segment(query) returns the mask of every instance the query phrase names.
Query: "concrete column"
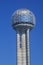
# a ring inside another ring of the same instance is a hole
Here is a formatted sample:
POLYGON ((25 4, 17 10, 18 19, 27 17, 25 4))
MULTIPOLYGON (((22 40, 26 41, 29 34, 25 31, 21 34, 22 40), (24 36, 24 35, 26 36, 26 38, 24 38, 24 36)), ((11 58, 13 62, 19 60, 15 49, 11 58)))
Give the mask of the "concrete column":
POLYGON ((30 46, 29 35, 29 28, 27 31, 27 44, 26 47, 27 45, 26 51, 27 49, 27 65, 30 65, 30 46))
POLYGON ((22 38, 22 65, 26 65, 26 34, 24 30, 22 33, 21 40, 22 38))
POLYGON ((21 32, 17 31, 17 65, 22 65, 22 51, 20 47, 20 42, 21 44, 20 37, 20 33, 21 32))
POLYGON ((20 31, 22 32, 18 31, 17 32, 17 65, 30 65, 30 49, 29 36, 29 30, 25 31, 20 31), (21 46, 20 47, 20 45, 21 45, 21 46))

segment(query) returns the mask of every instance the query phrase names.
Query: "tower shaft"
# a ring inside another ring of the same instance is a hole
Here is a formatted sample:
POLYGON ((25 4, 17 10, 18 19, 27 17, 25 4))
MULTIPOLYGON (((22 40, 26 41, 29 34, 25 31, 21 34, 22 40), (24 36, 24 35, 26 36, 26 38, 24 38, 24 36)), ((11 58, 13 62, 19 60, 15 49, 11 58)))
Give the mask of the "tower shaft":
POLYGON ((17 65, 30 65, 30 50, 29 37, 29 30, 23 30, 21 31, 17 31, 17 65))

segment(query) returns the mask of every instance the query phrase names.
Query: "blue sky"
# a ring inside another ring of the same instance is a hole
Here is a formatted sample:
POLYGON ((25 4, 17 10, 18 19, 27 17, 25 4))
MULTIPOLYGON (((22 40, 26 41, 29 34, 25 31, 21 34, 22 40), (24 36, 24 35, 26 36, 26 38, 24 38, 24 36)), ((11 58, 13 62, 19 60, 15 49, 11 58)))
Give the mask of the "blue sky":
POLYGON ((43 26, 43 0, 0 0, 0 65, 16 65, 16 31, 12 29, 11 22, 11 17, 13 12, 18 9, 22 8, 26 8, 30 10, 35 14, 36 20, 36 24, 34 28, 30 33, 30 39, 31 53, 31 65, 43 65, 43 28, 42 30, 43 26))

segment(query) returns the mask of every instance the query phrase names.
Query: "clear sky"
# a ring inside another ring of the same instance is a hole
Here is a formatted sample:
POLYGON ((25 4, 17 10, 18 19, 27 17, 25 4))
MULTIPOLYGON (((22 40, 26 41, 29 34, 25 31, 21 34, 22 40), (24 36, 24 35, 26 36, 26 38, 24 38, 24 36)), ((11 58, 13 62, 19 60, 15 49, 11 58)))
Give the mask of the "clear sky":
POLYGON ((11 24, 11 17, 13 12, 18 9, 22 8, 26 8, 30 10, 35 14, 36 18, 36 24, 34 28, 30 33, 30 39, 31 53, 31 65, 43 65, 43 28, 42 30, 43 26, 43 0, 0 0, 0 65, 16 65, 16 31, 12 29, 11 24))

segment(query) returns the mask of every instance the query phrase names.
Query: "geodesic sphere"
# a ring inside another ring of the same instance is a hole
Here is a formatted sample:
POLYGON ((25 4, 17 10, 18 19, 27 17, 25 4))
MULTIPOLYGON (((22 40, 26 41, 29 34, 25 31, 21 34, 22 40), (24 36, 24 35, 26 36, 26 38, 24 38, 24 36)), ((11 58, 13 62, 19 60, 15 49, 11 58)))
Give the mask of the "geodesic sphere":
POLYGON ((23 22, 24 24, 25 22, 30 24, 30 23, 34 25, 35 25, 35 16, 34 15, 30 10, 26 9, 21 9, 17 10, 13 13, 12 18, 12 24, 21 23, 23 22))

